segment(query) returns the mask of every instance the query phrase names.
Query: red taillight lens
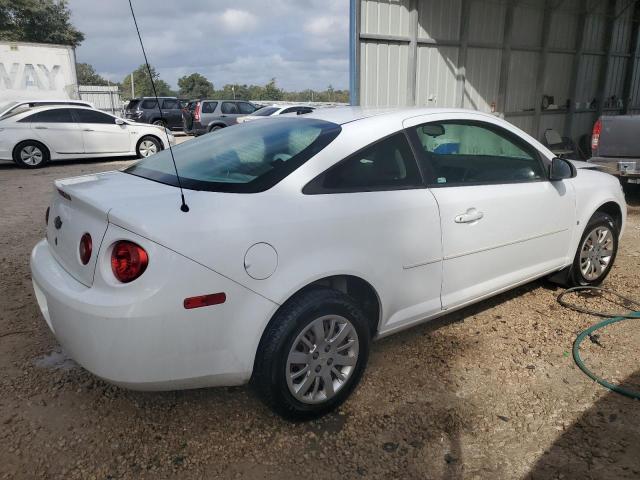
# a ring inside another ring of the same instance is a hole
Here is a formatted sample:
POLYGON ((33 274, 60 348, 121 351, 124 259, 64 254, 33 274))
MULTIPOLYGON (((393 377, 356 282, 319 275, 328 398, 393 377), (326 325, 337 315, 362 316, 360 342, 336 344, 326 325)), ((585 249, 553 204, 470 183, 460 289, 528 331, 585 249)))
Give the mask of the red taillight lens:
POLYGON ((194 112, 194 120, 196 121, 200 121, 201 119, 201 102, 198 102, 196 105, 194 112))
POLYGON ((47 226, 48 224, 49 217, 50 211, 50 207, 47 207, 45 215, 45 220, 47 226))
POLYGON ((87 265, 91 257, 92 253, 92 239, 90 233, 85 233, 81 238, 79 249, 79 253, 80 259, 83 265, 87 265))
POLYGON ((598 148, 599 142, 599 138, 601 133, 602 127, 602 123, 600 119, 598 119, 594 125, 593 127, 591 145, 592 152, 593 152, 598 148))
POLYGON ((125 241, 119 241, 114 244, 111 256, 111 264, 113 273, 117 280, 123 283, 128 283, 136 279, 142 275, 148 266, 148 254, 143 248, 133 242, 125 241))

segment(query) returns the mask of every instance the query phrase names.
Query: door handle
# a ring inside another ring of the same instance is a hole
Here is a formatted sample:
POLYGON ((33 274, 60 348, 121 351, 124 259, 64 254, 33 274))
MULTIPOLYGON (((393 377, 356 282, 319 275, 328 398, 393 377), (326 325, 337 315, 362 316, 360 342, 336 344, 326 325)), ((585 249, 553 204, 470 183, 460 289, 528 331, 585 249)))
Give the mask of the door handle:
POLYGON ((82 130, 86 132, 91 132, 95 130, 87 128, 82 130))
POLYGON ((34 129, 48 129, 48 127, 42 126, 35 126, 34 129))
POLYGON ((483 212, 479 211, 474 208, 469 208, 466 213, 457 215, 455 218, 455 223, 472 223, 481 220, 484 216, 483 212))

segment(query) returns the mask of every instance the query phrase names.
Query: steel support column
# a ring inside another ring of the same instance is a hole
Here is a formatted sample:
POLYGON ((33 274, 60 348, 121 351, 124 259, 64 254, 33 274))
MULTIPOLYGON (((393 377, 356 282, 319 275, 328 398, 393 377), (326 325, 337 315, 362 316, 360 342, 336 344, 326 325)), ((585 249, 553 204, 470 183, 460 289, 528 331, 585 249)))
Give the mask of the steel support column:
POLYGON ((507 89, 509 80, 509 75, 513 26, 514 11, 517 0, 507 0, 505 16, 502 49, 502 54, 500 70, 497 105, 496 110, 504 114, 506 111, 507 89))
POLYGON ((632 25, 630 39, 630 46, 629 50, 630 56, 627 62, 623 87, 623 93, 622 98, 624 103, 623 114, 628 114, 631 107, 632 107, 631 103, 633 98, 633 79, 635 70, 638 63, 638 59, 640 44, 640 1, 636 1, 631 19, 632 25))
POLYGON ((605 90, 611 67, 611 55, 613 47, 613 37, 614 25, 616 21, 616 0, 608 0, 607 5, 606 17, 605 44, 606 57, 604 63, 599 72, 597 92, 597 117, 601 116, 603 111, 605 98, 605 90))
POLYGON ((351 105, 360 105, 360 35, 361 27, 360 22, 361 0, 350 0, 350 35, 349 42, 350 76, 349 81, 350 85, 349 100, 351 105))
POLYGON ((417 6, 418 8, 418 0, 410 0, 409 7, 409 41, 407 81, 407 93, 406 104, 409 106, 415 106, 417 102, 416 93, 416 86, 418 70, 417 67, 418 60, 417 56, 418 42, 418 26, 419 18, 417 6))
POLYGON ((549 42, 549 35, 552 17, 554 11, 562 1, 558 2, 554 0, 545 0, 542 23, 541 42, 541 50, 538 59, 535 94, 535 109, 533 125, 534 138, 540 138, 540 128, 542 109, 542 97, 544 93, 544 83, 546 74, 547 66, 549 42))
POLYGON ((457 103, 459 108, 464 108, 464 102, 466 83, 466 68, 468 47, 471 0, 462 0, 460 10, 459 44, 457 68, 457 85, 459 98, 457 103))

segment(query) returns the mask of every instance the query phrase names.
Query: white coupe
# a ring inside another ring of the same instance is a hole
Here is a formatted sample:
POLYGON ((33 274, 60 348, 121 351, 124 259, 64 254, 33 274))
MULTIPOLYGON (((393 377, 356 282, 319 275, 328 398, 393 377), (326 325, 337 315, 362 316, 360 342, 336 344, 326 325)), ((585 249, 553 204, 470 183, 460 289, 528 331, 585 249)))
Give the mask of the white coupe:
POLYGON ((175 143, 175 139, 170 131, 165 131, 164 127, 133 122, 90 108, 66 105, 36 107, 11 113, 0 119, 0 160, 12 160, 19 166, 25 168, 40 168, 52 160, 103 157, 130 156, 147 157, 175 143))
POLYGON ((507 122, 487 114, 463 110, 410 109, 381 112, 347 107, 317 111, 302 117, 286 117, 234 126, 174 148, 179 181, 167 150, 123 170, 56 181, 47 219, 46 238, 35 246, 30 260, 36 298, 48 325, 67 352, 85 368, 112 383, 133 389, 156 390, 235 385, 251 382, 266 403, 288 418, 312 418, 335 408, 350 395, 365 369, 371 341, 452 311, 540 277, 552 275, 570 285, 600 284, 613 265, 627 210, 620 184, 614 177, 555 157, 545 146, 507 122), (179 183, 183 186, 188 212, 181 210, 179 183))

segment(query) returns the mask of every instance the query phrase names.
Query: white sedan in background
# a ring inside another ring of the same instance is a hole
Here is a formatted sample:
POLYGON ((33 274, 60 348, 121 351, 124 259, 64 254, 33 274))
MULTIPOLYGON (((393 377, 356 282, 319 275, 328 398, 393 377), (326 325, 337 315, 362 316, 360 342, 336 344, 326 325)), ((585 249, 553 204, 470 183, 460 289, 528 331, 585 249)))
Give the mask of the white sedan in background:
POLYGON ((303 419, 320 415, 340 405, 354 389, 366 366, 371 340, 396 332, 549 274, 569 285, 600 284, 613 266, 626 215, 624 196, 617 178, 556 157, 537 141, 509 123, 486 113, 445 109, 409 109, 385 112, 335 107, 299 117, 283 117, 233 126, 175 147, 179 180, 167 150, 123 170, 56 181, 47 218, 46 236, 32 251, 31 268, 35 295, 47 324, 71 357, 97 376, 127 388, 152 390, 237 385, 250 381, 265 402, 284 416, 303 419), (187 208, 181 204, 179 184, 183 187, 187 208))
POLYGON ((175 137, 163 127, 132 122, 94 109, 76 106, 57 105, 38 107, 12 114, 0 119, 0 160, 13 160, 18 166, 26 168, 40 168, 52 160, 101 157, 130 156, 147 157, 175 143, 175 137))
POLYGON ((242 123, 285 114, 293 114, 302 115, 312 113, 316 108, 306 105, 287 105, 283 106, 273 105, 271 106, 266 106, 259 109, 249 115, 237 118, 237 123, 242 123))

